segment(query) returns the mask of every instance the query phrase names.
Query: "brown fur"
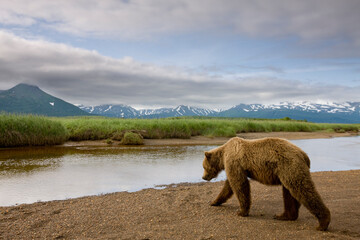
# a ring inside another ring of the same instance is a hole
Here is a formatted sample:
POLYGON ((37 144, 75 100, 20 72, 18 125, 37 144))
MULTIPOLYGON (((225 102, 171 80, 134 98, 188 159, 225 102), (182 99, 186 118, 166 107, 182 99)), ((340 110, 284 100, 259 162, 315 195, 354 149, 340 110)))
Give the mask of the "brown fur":
POLYGON ((225 170, 227 177, 223 188, 219 195, 211 204, 213 206, 218 206, 225 202, 235 193, 238 199, 240 206, 239 216, 248 216, 251 203, 249 178, 259 181, 261 183, 269 185, 283 185, 284 212, 280 215, 274 216, 278 220, 296 220, 301 203, 318 219, 319 223, 318 230, 326 230, 330 222, 330 212, 323 202, 315 187, 310 175, 310 161, 306 153, 296 146, 288 141, 280 138, 267 138, 255 140, 247 140, 235 137, 231 139, 223 145, 217 148, 205 153, 205 158, 203 162, 204 172, 203 179, 209 181, 217 176, 221 170, 225 170))

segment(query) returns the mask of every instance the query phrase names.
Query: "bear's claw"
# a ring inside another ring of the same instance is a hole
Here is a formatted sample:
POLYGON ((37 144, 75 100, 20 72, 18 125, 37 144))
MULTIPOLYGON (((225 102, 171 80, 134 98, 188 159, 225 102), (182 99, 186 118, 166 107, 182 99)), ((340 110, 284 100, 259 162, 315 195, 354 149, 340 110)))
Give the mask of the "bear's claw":
POLYGON ((289 216, 289 215, 284 213, 280 215, 274 215, 273 219, 284 221, 295 221, 297 218, 289 216))
POLYGON ((222 204, 217 202, 213 201, 215 202, 211 202, 210 205, 213 206, 220 206, 222 204))
POLYGON ((241 211, 241 210, 237 212, 237 215, 240 216, 245 217, 249 216, 249 213, 247 212, 241 211))
POLYGON ((326 231, 328 228, 330 221, 330 214, 329 216, 319 221, 319 225, 316 229, 320 231, 326 231))

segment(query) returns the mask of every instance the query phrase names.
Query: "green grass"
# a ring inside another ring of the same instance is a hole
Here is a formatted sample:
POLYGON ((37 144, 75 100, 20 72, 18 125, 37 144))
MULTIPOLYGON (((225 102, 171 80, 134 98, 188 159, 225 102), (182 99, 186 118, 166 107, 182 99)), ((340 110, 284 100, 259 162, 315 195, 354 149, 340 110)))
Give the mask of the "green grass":
POLYGON ((45 145, 58 144, 66 140, 80 141, 83 140, 100 140, 111 139, 115 140, 128 131, 134 131, 138 132, 145 138, 150 139, 173 138, 182 138, 184 139, 199 135, 211 137, 234 137, 237 133, 256 132, 272 132, 276 131, 293 132, 313 132, 317 131, 338 132, 359 131, 360 124, 321 124, 285 119, 276 120, 232 118, 193 118, 189 117, 179 118, 155 119, 123 119, 99 117, 74 117, 56 118, 14 115, 1 114, 0 117, 0 147, 12 146, 35 145, 45 145))
POLYGON ((310 123, 301 121, 285 120, 264 120, 233 118, 188 118, 146 119, 122 119, 98 117, 80 117, 78 118, 61 118, 59 119, 69 131, 71 140, 91 140, 112 138, 122 132, 131 130, 142 131, 142 137, 150 139, 173 138, 188 138, 201 135, 212 137, 234 137, 237 133, 254 132, 272 132, 276 131, 293 132, 308 132, 321 131, 336 132, 359 131, 360 124, 324 124, 310 123))
POLYGON ((137 133, 130 132, 126 132, 124 135, 123 140, 122 138, 121 144, 126 145, 140 145, 144 144, 144 142, 142 136, 137 133))
POLYGON ((34 146, 53 145, 60 144, 64 142, 68 139, 67 131, 63 124, 58 121, 48 119, 50 118, 31 115, 4 114, 0 114, 0 147, 34 146))

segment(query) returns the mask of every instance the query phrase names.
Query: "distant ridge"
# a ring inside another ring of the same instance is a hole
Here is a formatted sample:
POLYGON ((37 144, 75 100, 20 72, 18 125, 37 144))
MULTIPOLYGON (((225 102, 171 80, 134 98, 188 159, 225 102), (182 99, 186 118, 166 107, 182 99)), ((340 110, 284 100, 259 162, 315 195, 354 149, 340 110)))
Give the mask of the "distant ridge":
POLYGON ((332 103, 323 103, 323 104, 307 102, 283 102, 279 104, 240 104, 226 110, 218 111, 202 108, 180 105, 174 108, 146 109, 142 110, 138 110, 126 105, 112 105, 88 106, 78 106, 83 110, 94 114, 111 117, 130 118, 162 118, 169 117, 192 116, 228 117, 261 118, 272 119, 276 119, 288 117, 292 119, 301 120, 306 120, 311 122, 326 123, 360 123, 360 102, 332 103))
POLYGON ((261 118, 270 119, 276 119, 288 117, 297 120, 306 120, 311 122, 326 123, 360 123, 360 102, 351 102, 339 103, 329 102, 325 103, 299 102, 284 102, 277 104, 239 104, 229 109, 220 111, 204 108, 182 105, 172 108, 148 109, 137 110, 131 106, 120 104, 116 105, 108 104, 96 106, 90 106, 78 105, 78 107, 46 93, 36 86, 25 84, 20 84, 10 89, 0 91, 0 112, 35 114, 49 116, 73 116, 96 115, 120 118, 160 118, 190 116, 227 117, 261 118))
POLYGON ((107 105, 93 106, 87 106, 79 105, 79 108, 89 113, 110 117, 127 118, 165 118, 170 117, 193 116, 214 116, 218 111, 213 110, 209 109, 194 107, 190 106, 180 105, 174 108, 147 109, 137 110, 129 106, 121 104, 119 105, 111 105, 107 105))
POLYGON ((21 84, 17 85, 9 90, 0 91, 0 112, 16 113, 31 114, 43 115, 48 116, 77 116, 90 115, 90 114, 69 103, 48 94, 41 90, 39 87, 27 84, 21 84))
POLYGON ((275 119, 289 117, 298 120, 306 120, 311 122, 326 123, 360 123, 360 102, 353 102, 337 103, 331 102, 319 104, 306 101, 301 102, 284 102, 277 104, 240 104, 222 112, 219 114, 224 117, 239 117, 262 118, 266 118, 275 119))
POLYGON ((108 105, 90 106, 78 105, 79 108, 91 114, 94 114, 108 117, 125 118, 136 118, 138 115, 137 110, 129 106, 121 104, 117 105, 113 105, 107 104, 108 105))
POLYGON ((154 118, 171 117, 192 116, 213 116, 218 113, 217 111, 209 109, 190 106, 182 105, 180 105, 174 108, 169 108, 151 109, 139 110, 139 113, 142 118, 154 118))

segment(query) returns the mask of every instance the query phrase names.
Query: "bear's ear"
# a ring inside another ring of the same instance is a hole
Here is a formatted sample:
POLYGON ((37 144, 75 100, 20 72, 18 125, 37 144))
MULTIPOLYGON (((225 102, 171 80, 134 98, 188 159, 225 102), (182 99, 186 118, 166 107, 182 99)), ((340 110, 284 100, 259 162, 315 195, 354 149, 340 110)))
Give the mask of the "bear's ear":
POLYGON ((205 154, 206 158, 210 159, 212 154, 210 153, 212 152, 205 152, 205 154))

